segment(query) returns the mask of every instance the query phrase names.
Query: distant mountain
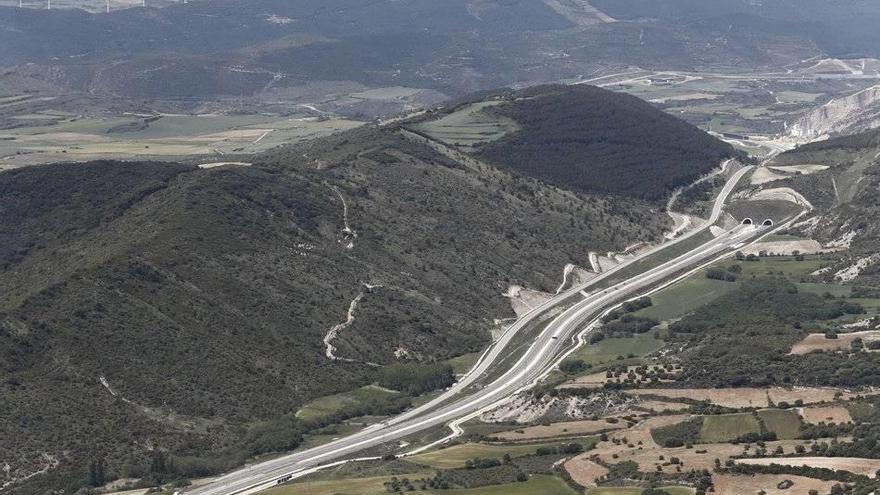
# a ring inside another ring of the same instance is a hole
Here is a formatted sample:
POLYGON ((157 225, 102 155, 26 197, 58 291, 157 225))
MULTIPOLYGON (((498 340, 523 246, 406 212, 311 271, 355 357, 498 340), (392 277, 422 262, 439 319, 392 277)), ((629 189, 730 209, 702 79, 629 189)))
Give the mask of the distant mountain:
MULTIPOLYGON (((659 238, 669 221, 653 203, 589 192, 579 183, 548 185, 505 163, 504 145, 543 145, 535 120, 523 119, 524 106, 498 107, 497 118, 516 118, 517 131, 491 147, 492 166, 397 125, 369 126, 257 157, 255 165, 204 169, 176 164, 104 162, 39 166, 0 173, 0 419, 0 459, 16 459, 0 477, 5 484, 48 467, 47 472, 5 489, 11 493, 35 493, 50 487, 70 493, 87 483, 88 464, 104 460, 108 477, 156 477, 156 452, 174 461, 163 468, 176 476, 201 477, 240 464, 250 455, 296 447, 304 432, 322 425, 298 420, 292 414, 310 399, 372 383, 376 367, 400 361, 431 362, 482 349, 499 319, 514 316, 505 293, 511 284, 554 292, 568 263, 588 265, 588 251, 607 252, 659 238)), ((600 116, 612 130, 630 124, 633 134, 655 136, 654 126, 669 124, 665 136, 673 144, 703 137, 620 94, 601 92, 603 106, 578 101, 595 90, 550 87, 512 95, 559 104, 572 97, 572 112, 566 120, 547 114, 545 122, 573 139, 581 139, 564 122, 583 122, 585 134, 600 116), (626 108, 652 111, 633 121, 626 108)), ((650 162, 650 147, 622 141, 611 156, 587 146, 608 171, 627 150, 650 162)), ((659 149, 653 173, 681 174, 682 166, 669 160, 669 149, 659 149)), ((348 413, 391 412, 409 404, 405 398, 348 413)), ((683 160, 697 171, 706 164, 683 160)))
POLYGON ((725 37, 735 39, 744 37, 795 36, 813 43, 826 54, 833 57, 877 57, 880 52, 880 33, 876 28, 880 20, 880 4, 871 0, 846 0, 842 1, 808 0, 591 0, 591 4, 619 20, 638 20, 650 22, 670 22, 696 29, 711 27, 715 30, 723 26, 727 31, 725 37))
MULTIPOLYGON (((358 0, 303 1, 261 0, 220 0, 179 4, 160 9, 128 9, 108 14, 92 14, 81 11, 0 8, 0 67, 8 67, 63 90, 124 97, 188 101, 213 98, 264 95, 269 99, 282 99, 305 85, 333 82, 378 87, 401 86, 431 90, 454 97, 496 87, 547 83, 625 67, 688 70, 739 70, 778 68, 814 57, 858 55, 879 56, 875 22, 880 16, 880 7, 867 1, 827 8, 812 0, 793 17, 782 16, 791 3, 767 1, 761 9, 749 2, 678 2, 531 0, 370 1, 358 0)), ((329 88, 323 97, 335 95, 329 88)))

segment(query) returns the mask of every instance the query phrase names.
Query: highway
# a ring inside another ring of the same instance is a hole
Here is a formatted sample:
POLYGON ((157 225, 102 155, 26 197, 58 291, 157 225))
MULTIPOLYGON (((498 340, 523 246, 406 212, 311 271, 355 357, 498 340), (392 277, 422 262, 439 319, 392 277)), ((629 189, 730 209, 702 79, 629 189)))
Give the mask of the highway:
MULTIPOLYGON (((564 292, 520 318, 490 347, 471 371, 445 393, 426 404, 354 434, 308 450, 284 456, 232 472, 207 485, 187 490, 186 495, 237 495, 274 485, 278 479, 344 458, 369 448, 394 441, 482 410, 515 393, 543 376, 566 348, 571 346, 571 339, 603 310, 646 291, 661 282, 737 248, 767 231, 771 227, 739 225, 704 244, 667 262, 649 269, 629 279, 606 288, 589 293, 590 287, 619 271, 612 270, 586 283, 564 292), (524 328, 540 316, 555 308, 564 308, 539 334, 517 362, 498 377, 488 383, 481 383, 510 353, 509 345, 524 328)), ((750 168, 746 167, 736 172, 718 195, 710 218, 703 227, 714 224, 722 213, 724 204, 738 182, 750 168)), ((690 237, 703 230, 696 229, 688 234, 641 255, 636 261, 690 237)))

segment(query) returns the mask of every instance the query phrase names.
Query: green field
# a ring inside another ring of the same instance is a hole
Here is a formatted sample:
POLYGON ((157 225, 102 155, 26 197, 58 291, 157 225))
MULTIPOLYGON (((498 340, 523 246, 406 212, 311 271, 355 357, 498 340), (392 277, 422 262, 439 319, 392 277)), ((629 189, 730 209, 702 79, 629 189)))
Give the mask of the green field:
POLYGON ((61 161, 84 161, 92 159, 182 158, 197 157, 206 161, 228 161, 222 156, 258 153, 280 145, 292 144, 359 126, 359 122, 343 119, 292 118, 276 115, 164 115, 153 121, 140 116, 120 116, 107 118, 71 116, 60 112, 45 111, 36 116, 26 111, 21 117, 28 117, 37 124, 0 130, 0 156, 6 166, 20 166, 61 161))
POLYGON ((390 391, 374 386, 366 386, 349 392, 322 397, 314 400, 306 404, 297 411, 297 417, 306 421, 322 418, 335 413, 347 407, 362 404, 377 396, 384 397, 399 395, 397 392, 390 391))
POLYGON ((585 344, 569 357, 573 359, 580 359, 594 367, 612 363, 619 364, 623 362, 617 360, 618 356, 627 356, 631 354, 642 357, 659 349, 664 345, 664 341, 655 338, 652 332, 636 335, 631 338, 607 338, 595 344, 585 344))
MULTIPOLYGON (((293 483, 268 489, 259 493, 267 495, 380 495, 388 493, 383 483, 391 480, 392 476, 378 476, 376 477, 313 481, 293 483)), ((419 490, 416 483, 416 493, 444 494, 455 495, 576 495, 577 493, 562 480, 556 477, 543 475, 535 475, 525 482, 521 482, 467 489, 435 490, 419 490)), ((413 480, 433 477, 433 472, 426 472, 397 476, 398 479, 407 478, 413 480)), ((685 495, 693 492, 670 492, 674 495, 685 495)))
POLYGON ((701 270, 690 277, 675 284, 651 296, 654 304, 635 313, 635 315, 658 319, 662 321, 680 317, 696 309, 737 288, 737 284, 723 281, 706 279, 705 271, 701 270))
MULTIPOLYGON (((681 317, 694 310, 713 301, 719 297, 731 292, 739 287, 738 283, 707 279, 704 270, 700 270, 689 277, 651 296, 654 305, 639 311, 634 315, 653 318, 663 321, 681 317)), ((712 266, 722 268, 737 264, 741 266, 742 272, 738 276, 740 280, 769 276, 783 276, 798 285, 801 290, 822 294, 829 292, 835 295, 849 295, 850 288, 832 284, 800 283, 801 277, 820 269, 827 262, 818 256, 807 256, 801 262, 790 256, 780 257, 766 257, 754 262, 738 262, 731 258, 724 259, 712 266)))
POLYGON ((797 261, 794 257, 788 256, 780 256, 778 257, 766 257, 756 262, 743 262, 739 263, 742 267, 742 276, 745 277, 771 275, 783 275, 795 282, 797 282, 802 275, 807 275, 821 268, 827 263, 817 256, 811 256, 805 257, 803 261, 797 261))
MULTIPOLYGON (((631 487, 600 487, 590 489, 587 493, 587 495, 641 495, 645 488, 631 487)), ((672 495, 692 495, 695 493, 694 489, 685 487, 675 486, 668 487, 661 487, 660 489, 665 491, 672 495)))
POLYGON ((717 443, 728 442, 748 433, 759 433, 759 424, 756 418, 750 413, 743 413, 739 414, 734 414, 711 416, 705 416, 700 433, 701 440, 705 443, 717 443))
POLYGON ((461 375, 467 373, 476 363, 479 358, 482 354, 482 352, 477 352, 471 353, 447 360, 446 363, 452 366, 456 375, 461 375))
MULTIPOLYGON (((267 495, 378 495, 387 493, 384 483, 390 481, 393 476, 378 476, 376 477, 358 478, 335 480, 307 481, 289 484, 273 488, 260 492, 267 495)), ((412 480, 434 476, 429 472, 398 476, 401 478, 408 478, 412 480)))
MULTIPOLYGON (((451 469, 464 467, 466 461, 475 458, 501 458, 506 454, 510 454, 511 458, 534 454, 539 447, 555 447, 560 445, 560 442, 551 443, 512 445, 496 445, 480 443, 467 443, 421 454, 407 458, 407 461, 418 464, 440 469, 451 469)), ((582 442, 574 438, 571 442, 582 442)))
POLYGON ((798 438, 802 424, 800 416, 794 410, 784 410, 770 409, 757 412, 767 430, 776 433, 778 439, 794 439, 798 438))
POLYGON ((412 128, 424 133, 435 139, 448 145, 472 148, 478 145, 493 142, 518 129, 517 124, 511 119, 490 113, 484 109, 503 103, 500 101, 485 101, 468 105, 438 119, 420 123, 412 128))

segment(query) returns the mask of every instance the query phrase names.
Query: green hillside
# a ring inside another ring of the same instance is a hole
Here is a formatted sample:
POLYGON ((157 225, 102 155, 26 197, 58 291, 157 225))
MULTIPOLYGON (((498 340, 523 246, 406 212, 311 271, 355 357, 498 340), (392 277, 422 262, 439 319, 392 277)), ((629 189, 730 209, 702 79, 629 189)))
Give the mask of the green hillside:
MULTIPOLYGON (((621 249, 635 241, 656 239, 668 221, 639 201, 606 198, 558 189, 491 168, 477 171, 403 138, 396 129, 364 128, 267 155, 252 167, 224 167, 207 170, 172 164, 103 162, 32 167, 0 174, 0 379, 0 458, 19 459, 7 477, 25 476, 53 462, 53 470, 10 488, 11 493, 32 493, 48 486, 73 491, 87 482, 88 465, 103 459, 107 478, 128 477, 155 479, 204 476, 239 464, 250 455, 296 447, 304 433, 321 424, 296 419, 293 413, 312 399, 375 382, 374 366, 397 362, 400 356, 429 363, 482 349, 495 319, 514 316, 503 293, 510 283, 551 291, 559 284, 565 263, 586 263, 587 252, 621 249), (332 341, 340 361, 328 360, 323 340, 330 329, 346 320, 346 312, 359 296, 353 321, 332 341), (346 201, 350 231, 345 231, 342 198, 346 201)), ((360 414, 387 414, 407 405, 406 398, 393 397, 335 413, 329 421, 360 414)))

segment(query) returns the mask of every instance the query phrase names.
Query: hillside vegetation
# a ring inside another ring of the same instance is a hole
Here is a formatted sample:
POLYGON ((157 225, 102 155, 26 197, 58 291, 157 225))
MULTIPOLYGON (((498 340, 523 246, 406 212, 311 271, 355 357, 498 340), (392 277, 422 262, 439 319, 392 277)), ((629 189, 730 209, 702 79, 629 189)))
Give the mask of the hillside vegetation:
POLYGON ((587 85, 538 87, 496 95, 494 104, 480 107, 477 113, 470 104, 453 108, 451 116, 442 115, 435 125, 422 123, 415 127, 433 137, 455 144, 470 136, 483 136, 496 130, 487 131, 484 123, 471 124, 456 116, 461 113, 468 115, 468 121, 479 120, 469 116, 475 113, 492 116, 508 127, 507 132, 500 136, 489 134, 481 145, 469 137, 463 149, 494 165, 562 187, 587 192, 622 195, 648 200, 662 200, 678 187, 689 184, 719 165, 723 159, 734 156, 733 148, 685 122, 658 110, 643 100, 587 85))
POLYGON ((241 463, 250 455, 294 448, 311 429, 355 415, 396 413, 410 403, 398 394, 319 420, 304 421, 293 416, 300 406, 317 397, 353 389, 376 381, 414 394, 449 384, 448 367, 413 369, 414 382, 400 379, 403 369, 382 367, 396 362, 429 363, 482 349, 496 320, 514 315, 503 293, 511 283, 551 292, 559 284, 565 263, 586 263, 587 250, 610 251, 659 237, 668 220, 639 201, 607 198, 557 188, 492 168, 474 169, 406 139, 393 127, 359 129, 260 157, 253 167, 230 166, 206 170, 173 164, 104 162, 33 167, 0 174, 0 384, 0 458, 14 460, 2 481, 13 481, 50 466, 47 472, 6 489, 12 493, 31 493, 50 487, 70 493, 89 482, 89 465, 102 465, 102 476, 144 478, 147 482, 208 475, 241 463), (337 360, 329 359, 324 341, 332 327, 338 331, 331 341, 337 360))
POLYGON ((553 183, 586 191, 626 195, 651 200, 664 199, 676 188, 690 183, 720 164, 722 160, 734 155, 733 148, 685 122, 658 110, 637 97, 619 95, 588 85, 528 89, 518 93, 512 103, 492 110, 516 120, 522 129, 486 147, 479 155, 495 163, 553 183))
POLYGON ((795 227, 794 231, 802 236, 814 238, 826 245, 847 248, 839 253, 839 262, 827 269, 819 278, 828 281, 840 281, 840 276, 874 294, 880 281, 880 257, 875 257, 880 239, 880 224, 874 221, 880 212, 880 131, 874 131, 808 144, 778 156, 772 165, 820 164, 829 168, 812 174, 800 174, 771 183, 767 187, 787 186, 795 188, 817 207, 811 220, 795 227))

